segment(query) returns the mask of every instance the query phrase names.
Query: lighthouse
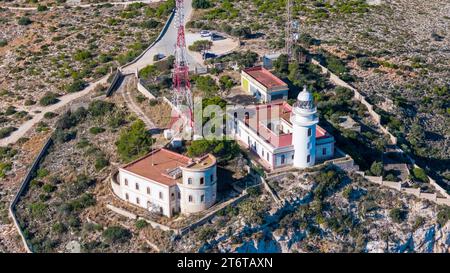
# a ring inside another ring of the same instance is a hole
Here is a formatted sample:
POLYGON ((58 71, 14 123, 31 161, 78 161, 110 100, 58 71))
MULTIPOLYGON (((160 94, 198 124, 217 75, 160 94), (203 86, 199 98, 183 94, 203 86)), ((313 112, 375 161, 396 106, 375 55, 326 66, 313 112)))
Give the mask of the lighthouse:
POLYGON ((293 166, 299 168, 305 168, 313 166, 315 164, 316 154, 316 126, 319 120, 317 114, 317 109, 314 103, 314 99, 312 94, 308 92, 306 86, 305 86, 302 92, 300 92, 297 98, 297 102, 295 103, 292 111, 291 120, 293 127, 293 132, 292 143, 294 147, 294 157, 293 166))

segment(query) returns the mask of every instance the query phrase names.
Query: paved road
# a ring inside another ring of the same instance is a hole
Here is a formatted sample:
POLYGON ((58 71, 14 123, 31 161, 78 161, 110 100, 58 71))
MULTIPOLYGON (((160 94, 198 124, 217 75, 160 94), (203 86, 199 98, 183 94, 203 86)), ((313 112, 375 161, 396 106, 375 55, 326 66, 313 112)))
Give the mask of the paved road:
MULTIPOLYGON (((62 5, 54 7, 48 7, 48 9, 61 8, 65 8, 65 6, 78 7, 86 8, 89 7, 98 6, 106 4, 117 5, 128 5, 134 3, 144 3, 148 4, 151 3, 155 3, 165 1, 163 0, 143 0, 141 1, 134 1, 114 2, 107 2, 99 3, 83 4, 77 3, 65 5, 62 5)), ((0 8, 11 10, 15 10, 30 11, 37 10, 37 7, 22 7, 4 6, 0 6, 0 8)))
MULTIPOLYGON (((175 47, 177 39, 177 30, 175 27, 175 17, 171 23, 163 37, 149 50, 136 62, 130 65, 123 68, 123 73, 127 74, 136 72, 136 69, 140 70, 146 66, 154 63, 152 58, 157 54, 162 54, 165 56, 174 55, 175 47)), ((192 14, 192 0, 184 0, 185 8, 185 22, 188 22, 192 14)), ((201 64, 197 63, 193 57, 188 54, 188 62, 191 69, 202 66, 201 64)))
MULTIPOLYGON (((0 146, 5 146, 17 142, 17 140, 24 136, 33 126, 43 119, 44 112, 52 112, 68 104, 72 101, 86 95, 94 89, 97 84, 105 84, 109 75, 97 81, 89 84, 87 88, 82 91, 60 97, 60 102, 56 104, 46 107, 37 107, 30 109, 31 112, 38 111, 42 113, 34 114, 33 118, 24 123, 7 138, 0 139, 0 146)), ((174 25, 174 20, 172 20, 171 24, 166 32, 159 42, 158 42, 135 62, 132 64, 123 68, 123 72, 124 74, 136 72, 136 69, 141 69, 146 66, 153 63, 153 56, 158 53, 166 54, 167 56, 173 54, 175 47, 177 34, 174 25)), ((185 22, 189 21, 189 19, 192 13, 192 0, 185 0, 185 22)), ((191 56, 188 56, 189 65, 198 65, 191 56)), ((144 0, 144 1, 159 2, 155 0, 144 0)))

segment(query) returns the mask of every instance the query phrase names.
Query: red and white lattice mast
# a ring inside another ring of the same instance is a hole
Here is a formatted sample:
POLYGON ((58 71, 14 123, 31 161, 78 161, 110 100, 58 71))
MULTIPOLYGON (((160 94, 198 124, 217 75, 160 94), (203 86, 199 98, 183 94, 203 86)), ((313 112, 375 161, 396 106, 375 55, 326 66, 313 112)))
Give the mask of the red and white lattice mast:
POLYGON ((177 30, 177 41, 175 51, 175 61, 173 75, 173 94, 172 103, 187 120, 187 123, 192 129, 193 125, 193 102, 189 77, 189 66, 187 61, 187 57, 184 22, 184 0, 176 0, 176 9, 175 26, 177 30))

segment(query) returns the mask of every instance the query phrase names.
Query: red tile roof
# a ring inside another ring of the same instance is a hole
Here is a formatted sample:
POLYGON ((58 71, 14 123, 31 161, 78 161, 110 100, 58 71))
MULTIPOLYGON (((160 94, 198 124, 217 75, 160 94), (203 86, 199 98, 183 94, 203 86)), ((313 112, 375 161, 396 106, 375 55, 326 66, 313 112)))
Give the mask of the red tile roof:
MULTIPOLYGON (((272 115, 277 118, 285 120, 291 126, 290 117, 292 111, 292 107, 287 103, 283 101, 278 101, 269 104, 255 106, 256 110, 257 108, 256 114, 256 121, 250 121, 249 124, 250 127, 259 134, 259 136, 274 147, 279 148, 288 146, 292 145, 292 133, 275 135, 276 134, 263 125, 262 126, 261 121, 270 120, 272 115), (272 113, 275 109, 279 113, 272 113), (263 111, 267 111, 267 114, 261 112, 263 111), (254 128, 255 124, 257 124, 257 128, 254 128), (265 118, 266 114, 268 118, 265 118), (264 117, 264 119, 260 118, 264 117)), ((326 130, 319 126, 316 126, 316 139, 322 139, 332 137, 326 130)), ((255 118, 255 117, 250 116, 250 120, 251 119, 255 118)))
POLYGON ((130 163, 122 168, 123 169, 132 173, 168 186, 172 186, 176 184, 179 179, 175 179, 171 177, 167 172, 178 167, 185 167, 194 161, 190 159, 190 158, 163 148, 155 150, 143 157, 135 161, 130 163))
POLYGON ((277 77, 271 73, 271 72, 260 66, 249 68, 242 70, 249 75, 264 86, 269 89, 277 87, 287 87, 287 84, 277 77))

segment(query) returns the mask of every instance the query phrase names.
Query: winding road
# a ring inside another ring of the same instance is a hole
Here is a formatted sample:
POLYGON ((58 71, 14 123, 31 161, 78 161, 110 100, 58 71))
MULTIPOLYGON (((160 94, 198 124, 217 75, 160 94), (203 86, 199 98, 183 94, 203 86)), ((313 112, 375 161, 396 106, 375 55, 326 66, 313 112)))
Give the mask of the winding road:
MULTIPOLYGON (((91 92, 98 84, 107 84, 108 75, 90 84, 85 89, 79 92, 62 96, 60 98, 58 103, 45 107, 41 107, 37 106, 29 109, 29 111, 35 113, 31 119, 20 125, 20 127, 9 136, 0 140, 0 146, 4 146, 15 143, 21 138, 36 124, 42 120, 46 112, 53 112, 69 104, 76 99, 84 96, 91 92)), ((167 56, 173 54, 175 47, 177 34, 175 26, 175 20, 171 20, 170 24, 159 40, 152 46, 148 48, 135 60, 129 64, 122 67, 123 74, 132 74, 146 66, 153 63, 153 56, 161 53, 167 56)), ((184 0, 185 10, 185 22, 188 22, 192 12, 192 0, 184 0)), ((144 0, 142 1, 120 2, 112 2, 117 4, 121 3, 128 4, 135 2, 151 3, 152 2, 161 2, 156 0, 144 0)), ((200 66, 189 54, 188 56, 188 60, 191 67, 200 66)), ((126 83, 128 81, 123 81, 122 85, 126 83)), ((119 88, 123 88, 121 85, 119 88)))

